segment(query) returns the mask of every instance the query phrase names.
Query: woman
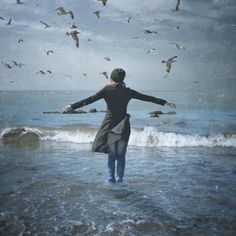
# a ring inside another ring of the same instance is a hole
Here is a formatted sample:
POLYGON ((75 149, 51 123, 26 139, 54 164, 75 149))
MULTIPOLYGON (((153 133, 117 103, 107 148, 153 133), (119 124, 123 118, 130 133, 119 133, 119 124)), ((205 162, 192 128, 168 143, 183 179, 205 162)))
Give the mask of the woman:
POLYGON ((69 105, 64 108, 63 112, 71 112, 75 109, 80 108, 84 106, 92 103, 98 100, 103 98, 107 105, 107 111, 104 119, 96 135, 92 148, 92 152, 97 152, 108 153, 108 162, 109 182, 113 183, 118 182, 122 182, 124 174, 125 166, 125 158, 127 146, 130 134, 129 114, 127 114, 127 105, 131 99, 137 99, 162 105, 167 105, 175 109, 175 104, 170 103, 165 100, 139 93, 129 88, 126 88, 124 81, 123 83, 126 74, 123 69, 118 68, 114 70, 111 74, 108 85, 106 86, 94 95, 87 98, 76 103, 69 105), (117 166, 116 179, 115 176, 115 163, 117 160, 117 166))

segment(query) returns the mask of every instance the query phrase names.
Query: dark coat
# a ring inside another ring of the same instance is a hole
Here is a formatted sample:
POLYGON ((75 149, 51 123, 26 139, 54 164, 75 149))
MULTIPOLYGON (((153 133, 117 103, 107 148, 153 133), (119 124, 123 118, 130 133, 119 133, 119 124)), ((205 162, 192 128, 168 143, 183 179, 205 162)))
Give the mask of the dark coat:
POLYGON ((108 85, 106 86, 94 95, 87 98, 71 105, 72 109, 77 109, 103 98, 107 105, 107 111, 104 119, 97 133, 93 144, 92 151, 97 152, 108 153, 108 142, 118 141, 121 138, 129 141, 130 131, 129 114, 127 114, 127 105, 131 99, 136 99, 163 105, 166 103, 166 100, 161 99, 151 96, 139 93, 136 91, 126 87, 119 83, 114 85, 108 85))

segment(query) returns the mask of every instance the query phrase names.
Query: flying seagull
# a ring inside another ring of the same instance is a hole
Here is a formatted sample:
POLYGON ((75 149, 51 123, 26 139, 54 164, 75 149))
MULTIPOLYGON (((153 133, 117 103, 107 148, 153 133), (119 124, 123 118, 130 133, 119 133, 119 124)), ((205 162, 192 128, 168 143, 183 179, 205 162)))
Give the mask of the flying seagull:
POLYGON ((12 61, 14 64, 14 66, 16 66, 20 68, 21 67, 25 65, 26 64, 16 62, 16 61, 12 60, 12 61))
POLYGON ((14 67, 9 64, 4 62, 1 62, 1 64, 2 64, 8 69, 10 69, 14 67))
POLYGON ((106 6, 107 0, 98 0, 96 1, 101 1, 102 2, 104 6, 106 6))
POLYGON ((144 31, 145 34, 150 34, 155 33, 153 34, 158 34, 158 32, 157 31, 145 30, 144 31))
POLYGON ((83 76, 87 76, 87 73, 83 73, 82 72, 83 76))
POLYGON ((67 36, 69 36, 70 35, 74 40, 76 44, 76 47, 79 48, 79 39, 77 35, 80 33, 76 30, 73 31, 69 32, 66 32, 67 36))
POLYGON ((176 49, 181 50, 187 49, 185 47, 177 43, 170 43, 174 45, 175 45, 176 49))
POLYGON ((79 27, 74 24, 72 24, 73 25, 69 28, 71 29, 75 29, 79 27))
POLYGON ((24 2, 19 1, 21 0, 16 0, 16 4, 24 4, 24 2))
POLYGON ((129 24, 130 23, 131 17, 127 17, 126 20, 129 24))
POLYGON ((100 15, 101 11, 97 11, 93 12, 99 19, 100 17, 100 15))
POLYGON ((23 39, 19 39, 18 42, 19 43, 23 43, 23 39))
POLYGON ((149 50, 148 49, 147 53, 151 53, 155 51, 157 49, 153 48, 149 50))
POLYGON ((103 72, 99 74, 101 74, 104 75, 107 80, 109 78, 107 72, 103 72))
POLYGON ((14 65, 15 66, 19 66, 19 65, 16 61, 12 61, 14 65))
POLYGON ((174 12, 179 11, 180 0, 177 0, 175 8, 172 10, 174 12))
POLYGON ((48 55, 51 53, 55 53, 54 52, 53 50, 49 50, 45 53, 48 55))
POLYGON ((39 71, 35 74, 37 75, 38 74, 45 75, 47 73, 42 70, 39 71))
POLYGON ((40 24, 41 23, 46 27, 44 28, 49 28, 51 26, 46 23, 40 20, 40 24))
POLYGON ((51 70, 47 70, 46 72, 42 70, 39 71, 35 74, 38 75, 36 74, 45 75, 46 73, 50 73, 51 75, 52 71, 51 70))
POLYGON ((105 57, 104 60, 106 61, 110 61, 112 60, 108 57, 105 57))
POLYGON ((2 20, 6 20, 4 18, 0 16, 1 21, 2 20))
POLYGON ((72 76, 64 73, 60 73, 66 77, 70 78, 74 78, 72 76))
POLYGON ((176 56, 173 57, 166 60, 164 60, 161 62, 166 64, 166 72, 169 73, 171 69, 171 64, 176 61, 174 59, 178 57, 176 56))
POLYGON ((69 14, 70 15, 72 19, 74 19, 74 15, 72 11, 67 11, 62 7, 60 7, 54 10, 57 11, 58 16, 59 15, 65 15, 69 14))
POLYGON ((12 18, 11 20, 11 17, 6 25, 11 25, 12 18))

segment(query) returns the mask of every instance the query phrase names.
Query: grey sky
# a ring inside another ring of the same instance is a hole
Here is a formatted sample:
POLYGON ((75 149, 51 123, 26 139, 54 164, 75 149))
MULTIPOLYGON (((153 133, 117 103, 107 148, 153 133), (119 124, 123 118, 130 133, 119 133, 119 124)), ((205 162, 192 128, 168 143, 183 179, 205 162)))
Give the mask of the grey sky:
POLYGON ((235 93, 236 86, 235 75, 236 49, 235 45, 236 31, 236 0, 182 0, 180 4, 180 12, 172 12, 177 0, 108 0, 106 7, 98 0, 23 0, 25 4, 15 4, 15 0, 1 0, 0 16, 5 19, 0 21, 0 58, 1 62, 0 69, 0 90, 15 89, 56 89, 97 90, 106 84, 106 80, 100 73, 106 70, 109 75, 114 68, 121 67, 127 71, 126 84, 140 90, 164 90, 211 91, 218 94, 235 93), (80 42, 80 47, 76 48, 73 40, 65 34, 74 23, 78 27, 80 42), (174 55, 178 56, 176 62, 172 64, 171 70, 166 79, 165 65, 160 62, 164 59, 168 59, 174 55), (71 19, 69 15, 57 16, 55 9, 61 6, 74 12, 75 20, 71 19), (3 63, 13 64, 12 60, 26 64, 20 68, 14 67, 10 69, 6 68, 3 63), (39 70, 50 70, 53 74, 35 75, 39 70), (187 48, 179 51, 172 43, 177 43, 187 48), (157 31, 159 34, 144 34, 145 29, 157 31), (100 20, 92 13, 97 10, 102 11, 100 20), (52 26, 46 29, 40 20, 52 26), (47 50, 53 50, 54 54, 46 55, 47 50), (105 61, 103 57, 110 57, 112 61, 105 61), (6 25, 10 17, 12 20, 11 25, 6 25), (157 49, 151 53, 146 52, 153 48, 157 49), (130 23, 126 22, 127 17, 131 17, 130 23), (24 43, 18 43, 18 39, 23 39, 24 43), (87 73, 86 77, 81 73, 87 73))

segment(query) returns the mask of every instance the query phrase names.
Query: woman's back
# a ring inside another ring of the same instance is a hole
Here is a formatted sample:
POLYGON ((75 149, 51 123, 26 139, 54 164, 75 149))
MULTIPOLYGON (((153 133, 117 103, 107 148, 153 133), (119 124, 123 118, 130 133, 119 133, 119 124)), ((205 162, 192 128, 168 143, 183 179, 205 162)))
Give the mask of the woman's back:
POLYGON ((116 85, 112 85, 106 86, 106 89, 104 98, 107 104, 107 113, 113 117, 118 119, 123 117, 126 115, 127 111, 127 105, 131 98, 131 93, 129 88, 127 88, 121 84, 114 84, 116 85))

